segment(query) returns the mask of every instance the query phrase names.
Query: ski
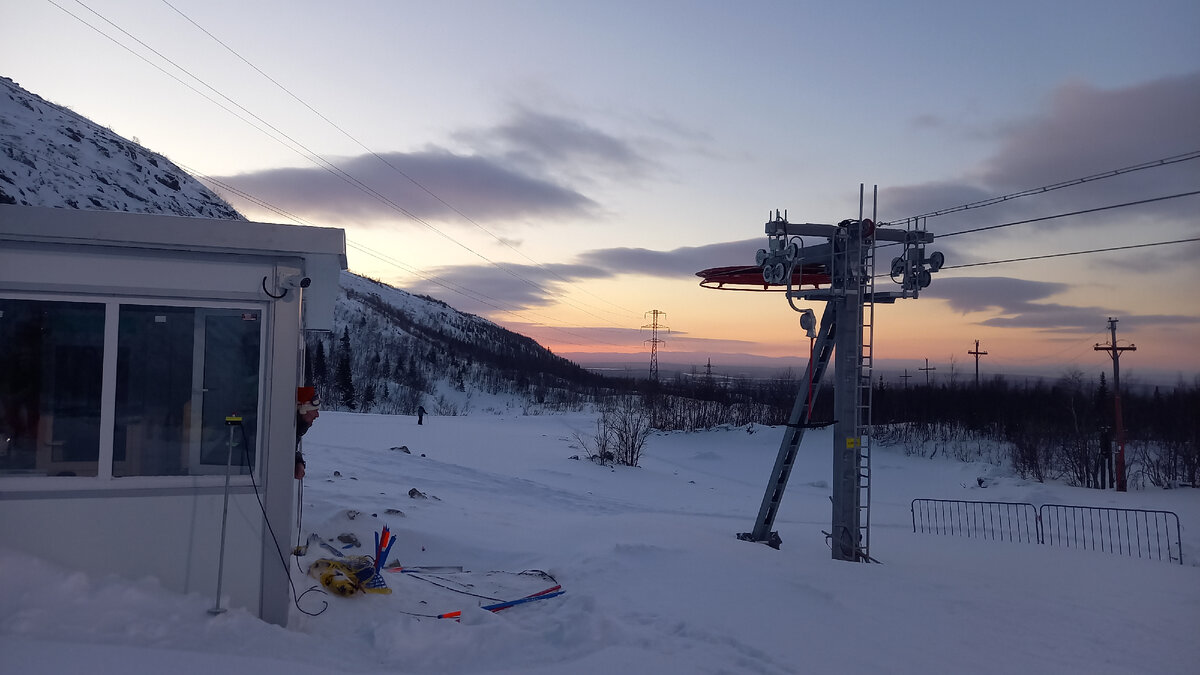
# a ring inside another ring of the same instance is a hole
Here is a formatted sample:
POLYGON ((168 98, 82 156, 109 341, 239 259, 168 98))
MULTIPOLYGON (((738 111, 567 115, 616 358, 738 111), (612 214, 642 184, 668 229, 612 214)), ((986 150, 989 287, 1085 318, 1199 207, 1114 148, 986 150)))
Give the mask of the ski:
POLYGON ((484 606, 481 608, 489 611, 496 612, 518 605, 538 600, 548 599, 561 595, 566 592, 561 589, 561 585, 557 585, 536 593, 517 599, 484 606))
POLYGON ((397 565, 393 565, 385 568, 385 571, 396 573, 404 573, 415 574, 419 573, 432 574, 461 573, 465 571, 462 566, 424 566, 404 567, 397 565))

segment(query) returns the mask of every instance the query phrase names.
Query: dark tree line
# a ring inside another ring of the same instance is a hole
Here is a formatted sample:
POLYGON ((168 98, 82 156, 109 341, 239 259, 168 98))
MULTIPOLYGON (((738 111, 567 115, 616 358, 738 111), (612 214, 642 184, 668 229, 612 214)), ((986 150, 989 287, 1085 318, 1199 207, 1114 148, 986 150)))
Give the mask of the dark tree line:
MULTIPOLYGON (((438 387, 510 395, 532 410, 578 410, 588 406, 605 411, 637 399, 652 428, 662 430, 697 430, 723 425, 786 424, 798 394, 810 387, 804 371, 787 370, 772 378, 727 378, 681 373, 656 380, 601 376, 549 352, 532 340, 428 298, 424 300, 447 311, 433 320, 429 311, 417 317, 382 300, 379 295, 346 289, 337 307, 334 332, 307 335, 306 377, 331 409, 414 415, 419 405, 440 416, 469 413, 470 396, 445 397, 438 387)), ((1008 462, 1024 477, 1064 480, 1077 486, 1110 487, 1115 459, 1112 392, 1105 375, 1068 371, 1056 380, 1031 379, 1017 382, 998 375, 977 385, 952 378, 941 384, 900 386, 880 381, 872 384, 873 420, 878 439, 924 455, 944 452, 965 460, 1008 462)), ((1200 470, 1200 378, 1168 387, 1130 388, 1121 393, 1126 441, 1126 472, 1131 486, 1198 485, 1200 470)), ((829 384, 819 389, 810 422, 832 422, 834 394, 829 384)))
MULTIPOLYGON (((951 444, 979 448, 988 443, 998 454, 984 459, 1003 459, 1004 453, 1021 475, 1041 480, 1052 478, 1087 487, 1112 487, 1116 454, 1112 391, 1104 372, 1091 379, 1078 371, 1069 371, 1053 382, 1040 379, 1012 383, 1000 375, 980 383, 903 387, 881 384, 873 390, 873 420, 887 440, 933 451, 951 444)), ((1130 485, 1196 485, 1200 474, 1200 380, 1189 384, 1181 381, 1172 387, 1132 388, 1121 392, 1126 443, 1125 462, 1130 485)))

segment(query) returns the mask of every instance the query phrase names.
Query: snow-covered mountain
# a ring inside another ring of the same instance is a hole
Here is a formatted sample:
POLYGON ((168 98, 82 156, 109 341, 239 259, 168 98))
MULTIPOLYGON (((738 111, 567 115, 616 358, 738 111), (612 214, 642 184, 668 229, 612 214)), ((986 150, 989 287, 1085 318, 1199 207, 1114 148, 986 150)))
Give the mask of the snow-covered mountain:
POLYGON ((94 123, 71 111, 24 90, 8 78, 0 77, 0 204, 168 214, 221 219, 245 219, 227 203, 169 160, 94 123))
POLYGON ((462 313, 435 299, 417 295, 344 271, 341 277, 341 292, 335 305, 334 332, 308 334, 308 379, 316 385, 329 408, 398 414, 414 414, 420 405, 433 413, 455 415, 475 411, 499 412, 516 407, 570 408, 613 382, 594 374, 538 345, 534 340, 512 332, 478 316, 462 313))
MULTIPOLYGON (((510 332, 478 316, 464 314, 432 298, 419 296, 349 273, 342 273, 333 333, 309 335, 311 381, 321 388, 328 407, 344 410, 412 414, 420 406, 444 414, 538 404, 563 404, 599 379, 578 366, 554 355, 529 338, 510 332)), ((21 88, 11 80, 0 76, 0 204, 165 214, 229 220, 246 218, 200 182, 165 157, 21 88)))

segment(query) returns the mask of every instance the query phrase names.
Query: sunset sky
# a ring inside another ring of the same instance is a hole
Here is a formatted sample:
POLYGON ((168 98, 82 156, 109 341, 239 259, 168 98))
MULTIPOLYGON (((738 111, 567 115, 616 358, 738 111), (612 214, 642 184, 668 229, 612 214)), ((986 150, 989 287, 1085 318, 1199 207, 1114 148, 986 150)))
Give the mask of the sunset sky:
POLYGON ((750 265, 766 241, 762 225, 777 208, 795 222, 833 223, 858 216, 860 183, 879 189, 879 219, 885 222, 1164 160, 1157 166, 926 220, 948 265, 920 297, 876 310, 876 363, 893 372, 935 365, 938 376, 973 376, 973 341, 981 340, 983 373, 1053 374, 1074 367, 1094 376, 1112 365, 1093 345, 1108 341, 1106 318, 1117 317, 1121 342, 1138 345, 1121 358, 1122 378, 1191 379, 1200 373, 1200 227, 1200 92, 1200 3, 1193 1, 848 2, 543 1, 4 0, 5 39, 0 42, 0 74, 166 156, 205 181, 252 220, 345 227, 352 270, 489 318, 585 365, 602 360, 648 362, 648 310, 665 311, 660 362, 733 369, 769 357, 807 357, 808 342, 781 294, 702 290, 694 272, 718 265, 750 265), (1179 240, 1183 243, 1000 264, 980 263, 1179 240), (1095 209, 1103 210, 951 236, 959 231, 1095 209))

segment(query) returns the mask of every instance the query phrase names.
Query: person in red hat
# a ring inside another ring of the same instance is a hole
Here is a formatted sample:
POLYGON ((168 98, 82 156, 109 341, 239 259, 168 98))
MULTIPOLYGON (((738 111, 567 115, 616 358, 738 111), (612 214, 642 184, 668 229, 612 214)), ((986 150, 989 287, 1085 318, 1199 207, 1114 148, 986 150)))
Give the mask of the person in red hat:
POLYGON ((297 387, 296 447, 294 477, 301 480, 305 475, 306 463, 300 448, 300 439, 308 431, 319 416, 319 408, 320 402, 314 387, 297 387))

